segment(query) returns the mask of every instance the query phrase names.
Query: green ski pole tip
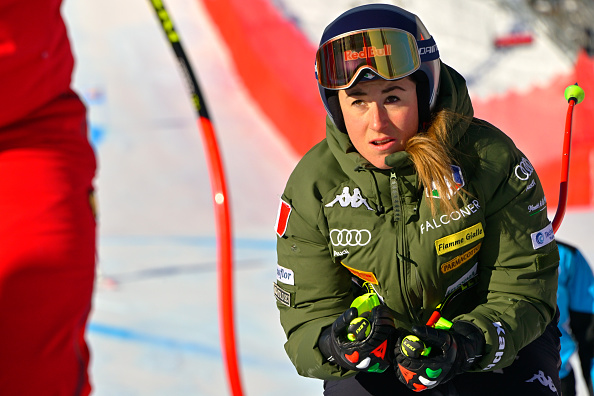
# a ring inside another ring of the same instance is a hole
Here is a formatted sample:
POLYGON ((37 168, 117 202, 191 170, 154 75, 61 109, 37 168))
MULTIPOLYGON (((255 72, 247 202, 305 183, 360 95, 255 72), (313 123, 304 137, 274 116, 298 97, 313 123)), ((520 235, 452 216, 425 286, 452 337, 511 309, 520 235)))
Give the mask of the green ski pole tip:
POLYGON ((578 104, 582 102, 585 96, 585 93, 583 89, 576 84, 567 87, 564 94, 565 98, 568 102, 573 98, 576 100, 576 104, 578 104))

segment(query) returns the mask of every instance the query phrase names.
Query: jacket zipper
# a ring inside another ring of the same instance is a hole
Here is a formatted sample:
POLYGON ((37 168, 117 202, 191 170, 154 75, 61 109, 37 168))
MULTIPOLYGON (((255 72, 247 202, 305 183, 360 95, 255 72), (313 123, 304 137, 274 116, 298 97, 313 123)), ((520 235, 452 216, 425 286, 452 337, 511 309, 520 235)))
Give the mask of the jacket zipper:
POLYGON ((397 237, 397 252, 396 252, 398 264, 401 269, 402 289, 401 291, 408 309, 408 315, 415 323, 420 323, 415 311, 412 306, 409 295, 409 288, 407 280, 410 270, 409 266, 411 265, 406 258, 408 254, 408 249, 405 245, 406 236, 405 238, 406 228, 405 223, 402 219, 402 210, 398 184, 398 179, 395 172, 391 170, 390 179, 390 189, 395 223, 397 227, 399 235, 397 237))
POLYGON ((390 188, 393 210, 394 222, 399 223, 401 216, 400 196, 398 187, 398 183, 397 176, 393 170, 390 175, 390 188))

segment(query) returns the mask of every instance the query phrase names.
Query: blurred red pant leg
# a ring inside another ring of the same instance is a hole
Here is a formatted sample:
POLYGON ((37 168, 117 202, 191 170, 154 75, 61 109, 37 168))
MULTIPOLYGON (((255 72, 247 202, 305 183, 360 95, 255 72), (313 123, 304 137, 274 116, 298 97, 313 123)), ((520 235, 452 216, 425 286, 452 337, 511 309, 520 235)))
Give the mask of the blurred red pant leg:
POLYGON ((92 182, 96 167, 94 154, 87 140, 84 106, 72 92, 55 99, 23 121, 0 129, 0 395, 88 395, 91 389, 88 374, 89 352, 84 337, 84 332, 91 305, 95 270, 96 242, 95 220, 90 201, 93 189, 92 182))

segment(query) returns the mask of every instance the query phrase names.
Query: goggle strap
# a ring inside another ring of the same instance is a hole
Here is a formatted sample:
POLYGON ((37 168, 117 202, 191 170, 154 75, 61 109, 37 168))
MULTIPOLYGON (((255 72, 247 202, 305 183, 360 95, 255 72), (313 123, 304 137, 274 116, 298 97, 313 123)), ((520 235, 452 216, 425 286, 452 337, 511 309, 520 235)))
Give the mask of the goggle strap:
POLYGON ((426 62, 434 60, 439 58, 439 52, 435 41, 432 36, 431 38, 424 40, 417 41, 417 44, 421 61, 422 62, 426 62))

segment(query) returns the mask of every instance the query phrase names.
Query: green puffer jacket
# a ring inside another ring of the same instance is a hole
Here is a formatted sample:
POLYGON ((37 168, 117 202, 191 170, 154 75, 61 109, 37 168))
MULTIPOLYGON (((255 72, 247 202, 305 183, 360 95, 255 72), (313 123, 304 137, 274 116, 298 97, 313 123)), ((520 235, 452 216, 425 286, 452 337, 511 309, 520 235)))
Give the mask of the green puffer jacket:
POLYGON ((487 348, 473 371, 502 369, 512 363, 518 351, 541 335, 554 314, 556 301, 558 253, 551 224, 547 217, 546 202, 541 184, 531 164, 506 135, 486 122, 472 118, 473 110, 464 79, 448 66, 442 65, 440 91, 437 106, 469 117, 456 122, 451 131, 457 164, 451 167, 456 180, 465 192, 452 187, 452 196, 459 201, 459 210, 432 215, 428 200, 448 199, 421 189, 412 162, 406 152, 396 152, 386 159, 389 170, 375 169, 355 151, 347 135, 337 130, 331 121, 327 121, 327 137, 308 152, 297 165, 286 185, 277 222, 277 280, 274 286, 281 322, 288 340, 285 349, 300 375, 328 379, 356 374, 325 361, 317 347, 319 334, 350 306, 353 299, 351 277, 356 276, 371 283, 386 304, 395 311, 398 326, 409 330, 413 324, 424 324, 446 296, 461 290, 442 313, 446 319, 470 321, 484 331, 487 348), (475 284, 466 289, 470 279, 475 284))

